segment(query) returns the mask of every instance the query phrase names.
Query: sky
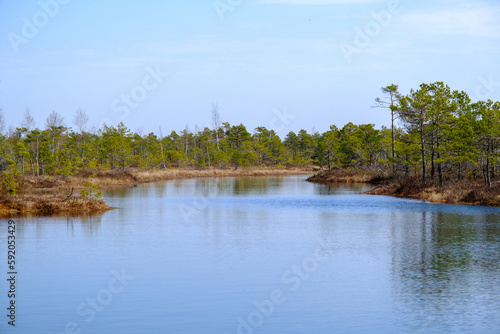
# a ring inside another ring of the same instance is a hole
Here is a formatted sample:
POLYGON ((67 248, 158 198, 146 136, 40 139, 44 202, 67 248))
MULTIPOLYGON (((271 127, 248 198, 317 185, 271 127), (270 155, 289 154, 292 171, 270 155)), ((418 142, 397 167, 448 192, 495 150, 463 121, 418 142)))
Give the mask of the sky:
POLYGON ((405 94, 422 83, 443 81, 453 89, 467 91, 473 100, 500 99, 500 0, 225 0, 143 0, 86 0, 0 0, 0 105, 8 125, 18 127, 28 106, 38 127, 43 129, 49 112, 55 111, 65 117, 65 125, 76 128, 73 122, 77 108, 85 110, 89 118, 88 130, 122 122, 131 129, 142 133, 180 131, 187 127, 192 131, 212 126, 211 113, 213 104, 218 104, 222 121, 235 125, 243 123, 251 133, 258 125, 273 129, 283 138, 290 131, 327 131, 331 125, 374 123, 377 128, 391 125, 388 110, 372 108, 375 97, 382 97, 380 87, 398 83, 401 93, 405 94))

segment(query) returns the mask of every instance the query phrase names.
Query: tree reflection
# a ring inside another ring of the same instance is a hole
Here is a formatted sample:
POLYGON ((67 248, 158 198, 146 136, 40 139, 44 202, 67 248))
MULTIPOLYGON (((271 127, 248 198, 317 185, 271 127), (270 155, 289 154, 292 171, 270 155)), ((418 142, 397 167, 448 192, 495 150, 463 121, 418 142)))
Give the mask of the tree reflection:
MULTIPOLYGON (((399 312, 410 313, 417 322, 429 322, 438 321, 436 317, 444 312, 455 312, 462 315, 461 321, 467 321, 468 317, 488 317, 492 311, 487 308, 488 301, 498 299, 498 287, 500 283, 500 227, 498 214, 480 214, 468 215, 442 212, 424 211, 419 213, 408 213, 400 220, 395 220, 392 229, 393 244, 392 257, 393 290, 397 298, 396 308, 400 308, 399 312)), ((443 323, 441 318, 440 325, 449 329, 454 326, 453 321, 447 324, 443 323)))

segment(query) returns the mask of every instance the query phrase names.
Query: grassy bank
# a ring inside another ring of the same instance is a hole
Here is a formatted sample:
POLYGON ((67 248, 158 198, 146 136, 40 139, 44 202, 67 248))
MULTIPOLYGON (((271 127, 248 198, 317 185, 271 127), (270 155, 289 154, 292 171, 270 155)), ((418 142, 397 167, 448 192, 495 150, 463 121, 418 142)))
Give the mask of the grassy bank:
POLYGON ((375 188, 367 192, 367 194, 392 196, 417 199, 435 203, 462 204, 473 205, 496 206, 500 206, 500 183, 494 183, 492 187, 488 188, 482 180, 464 180, 453 182, 446 182, 443 187, 439 187, 436 181, 430 180, 426 186, 422 186, 421 176, 402 177, 392 177, 390 171, 385 171, 366 169, 339 169, 330 171, 321 171, 310 177, 308 181, 322 184, 335 183, 367 183, 377 185, 375 188))
POLYGON ((464 180, 445 183, 442 188, 436 183, 431 183, 424 187, 421 182, 421 177, 409 177, 404 179, 393 180, 366 193, 377 195, 385 195, 409 198, 419 199, 435 203, 462 204, 472 205, 495 206, 500 206, 500 184, 496 183, 489 189, 482 180, 464 180))
POLYGON ((281 176, 305 174, 310 174, 313 168, 303 167, 300 168, 284 168, 280 169, 270 168, 228 169, 177 169, 147 170, 145 171, 132 169, 124 170, 95 171, 85 170, 73 176, 68 177, 59 175, 55 176, 42 176, 38 177, 26 176, 19 179, 19 188, 24 191, 32 189, 60 189, 83 188, 85 183, 90 182, 100 187, 127 186, 156 181, 189 178, 212 177, 264 176, 281 176))
POLYGON ((219 177, 260 176, 283 176, 305 174, 311 174, 312 168, 307 167, 301 168, 287 168, 229 169, 207 169, 203 170, 193 169, 172 169, 143 171, 131 169, 123 171, 119 170, 99 171, 85 170, 73 176, 42 176, 38 177, 26 176, 17 179, 19 192, 17 195, 0 194, 0 214, 32 213, 41 214, 54 214, 70 212, 97 212, 113 209, 100 199, 92 198, 87 198, 80 196, 80 191, 86 188, 85 184, 89 182, 100 188, 123 186, 132 186, 143 183, 184 178, 219 177))
POLYGON ((73 196, 65 201, 65 197, 54 194, 20 194, 18 195, 0 195, 0 214, 34 213, 46 215, 55 214, 59 214, 69 212, 96 212, 109 210, 113 208, 109 206, 103 201, 97 199, 85 198, 78 196, 73 196))
POLYGON ((376 169, 334 169, 332 170, 328 170, 320 171, 315 174, 307 179, 307 181, 315 183, 325 184, 332 183, 362 183, 379 184, 384 182, 391 177, 389 172, 376 169))

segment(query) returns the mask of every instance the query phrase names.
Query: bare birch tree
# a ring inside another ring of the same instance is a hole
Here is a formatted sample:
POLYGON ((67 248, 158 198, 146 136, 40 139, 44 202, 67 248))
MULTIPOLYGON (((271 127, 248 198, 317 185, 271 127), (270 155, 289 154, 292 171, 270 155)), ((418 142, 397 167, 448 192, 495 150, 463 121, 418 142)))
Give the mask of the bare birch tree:
POLYGON ((217 146, 217 150, 220 150, 219 145, 219 130, 221 126, 222 121, 220 116, 218 103, 216 103, 212 105, 212 112, 211 110, 212 116, 212 121, 213 129, 215 133, 216 144, 217 146))
POLYGON ((20 127, 26 128, 28 132, 34 129, 36 122, 35 124, 35 120, 32 116, 31 113, 31 109, 28 107, 27 106, 24 113, 24 117, 20 124, 22 126, 20 127))

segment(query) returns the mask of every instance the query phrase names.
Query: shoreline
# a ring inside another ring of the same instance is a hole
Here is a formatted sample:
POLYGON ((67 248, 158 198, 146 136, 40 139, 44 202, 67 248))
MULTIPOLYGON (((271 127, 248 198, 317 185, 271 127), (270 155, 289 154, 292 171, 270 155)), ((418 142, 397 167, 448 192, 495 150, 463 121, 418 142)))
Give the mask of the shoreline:
MULTIPOLYGON (((313 174, 313 167, 276 168, 222 169, 208 169, 202 170, 194 169, 138 170, 119 170, 97 171, 85 170, 74 176, 42 176, 38 177, 26 176, 19 179, 19 187, 21 191, 16 195, 0 194, 0 216, 12 216, 24 214, 39 215, 56 215, 67 214, 74 215, 99 214, 116 208, 107 205, 102 199, 81 197, 79 192, 85 188, 85 183, 90 182, 100 188, 133 187, 140 184, 163 181, 193 178, 236 177, 252 177, 306 175, 313 174)), ((329 171, 319 171, 307 179, 308 182, 323 184, 362 183, 376 186, 363 194, 389 196, 421 200, 432 203, 500 207, 500 184, 496 183, 492 188, 487 188, 479 181, 464 180, 446 184, 441 188, 434 184, 430 184, 425 187, 421 186, 418 176, 399 178, 392 177, 388 171, 375 170, 336 169, 329 171)))
POLYGON ((375 195, 380 195, 419 200, 431 203, 443 204, 500 207, 500 183, 496 182, 490 189, 480 180, 463 180, 452 182, 448 182, 441 187, 435 182, 430 181, 428 185, 422 187, 421 180, 421 176, 401 177, 392 177, 388 171, 378 171, 356 170, 350 170, 343 170, 321 171, 309 178, 307 181, 320 184, 347 183, 362 183, 374 185, 376 187, 362 194, 375 195))
POLYGON ((372 170, 337 169, 336 169, 330 170, 323 170, 316 173, 312 176, 307 179, 308 182, 316 183, 320 184, 341 183, 356 183, 375 184, 373 185, 381 184, 385 182, 391 178, 387 172, 372 170))
POLYGON ((37 177, 29 176, 22 177, 18 180, 20 192, 16 195, 0 194, 0 216, 24 214, 38 214, 42 215, 71 214, 94 214, 103 213, 114 208, 106 204, 102 199, 90 198, 85 198, 79 195, 80 191, 86 188, 85 183, 90 182, 99 188, 124 187, 133 187, 140 184, 180 179, 214 177, 277 176, 307 175, 313 173, 312 167, 294 167, 290 168, 269 168, 229 169, 207 169, 203 170, 193 169, 173 169, 140 171, 131 169, 126 171, 120 170, 98 171, 85 170, 74 176, 41 176, 37 177))
POLYGON ((390 184, 377 187, 364 193, 370 195, 380 195, 419 200, 431 203, 441 204, 460 205, 482 206, 489 207, 500 207, 500 192, 498 187, 495 189, 489 189, 479 183, 472 182, 462 188, 461 183, 442 186, 442 188, 436 185, 429 185, 417 191, 412 191, 406 192, 401 190, 400 186, 394 184, 390 184))

